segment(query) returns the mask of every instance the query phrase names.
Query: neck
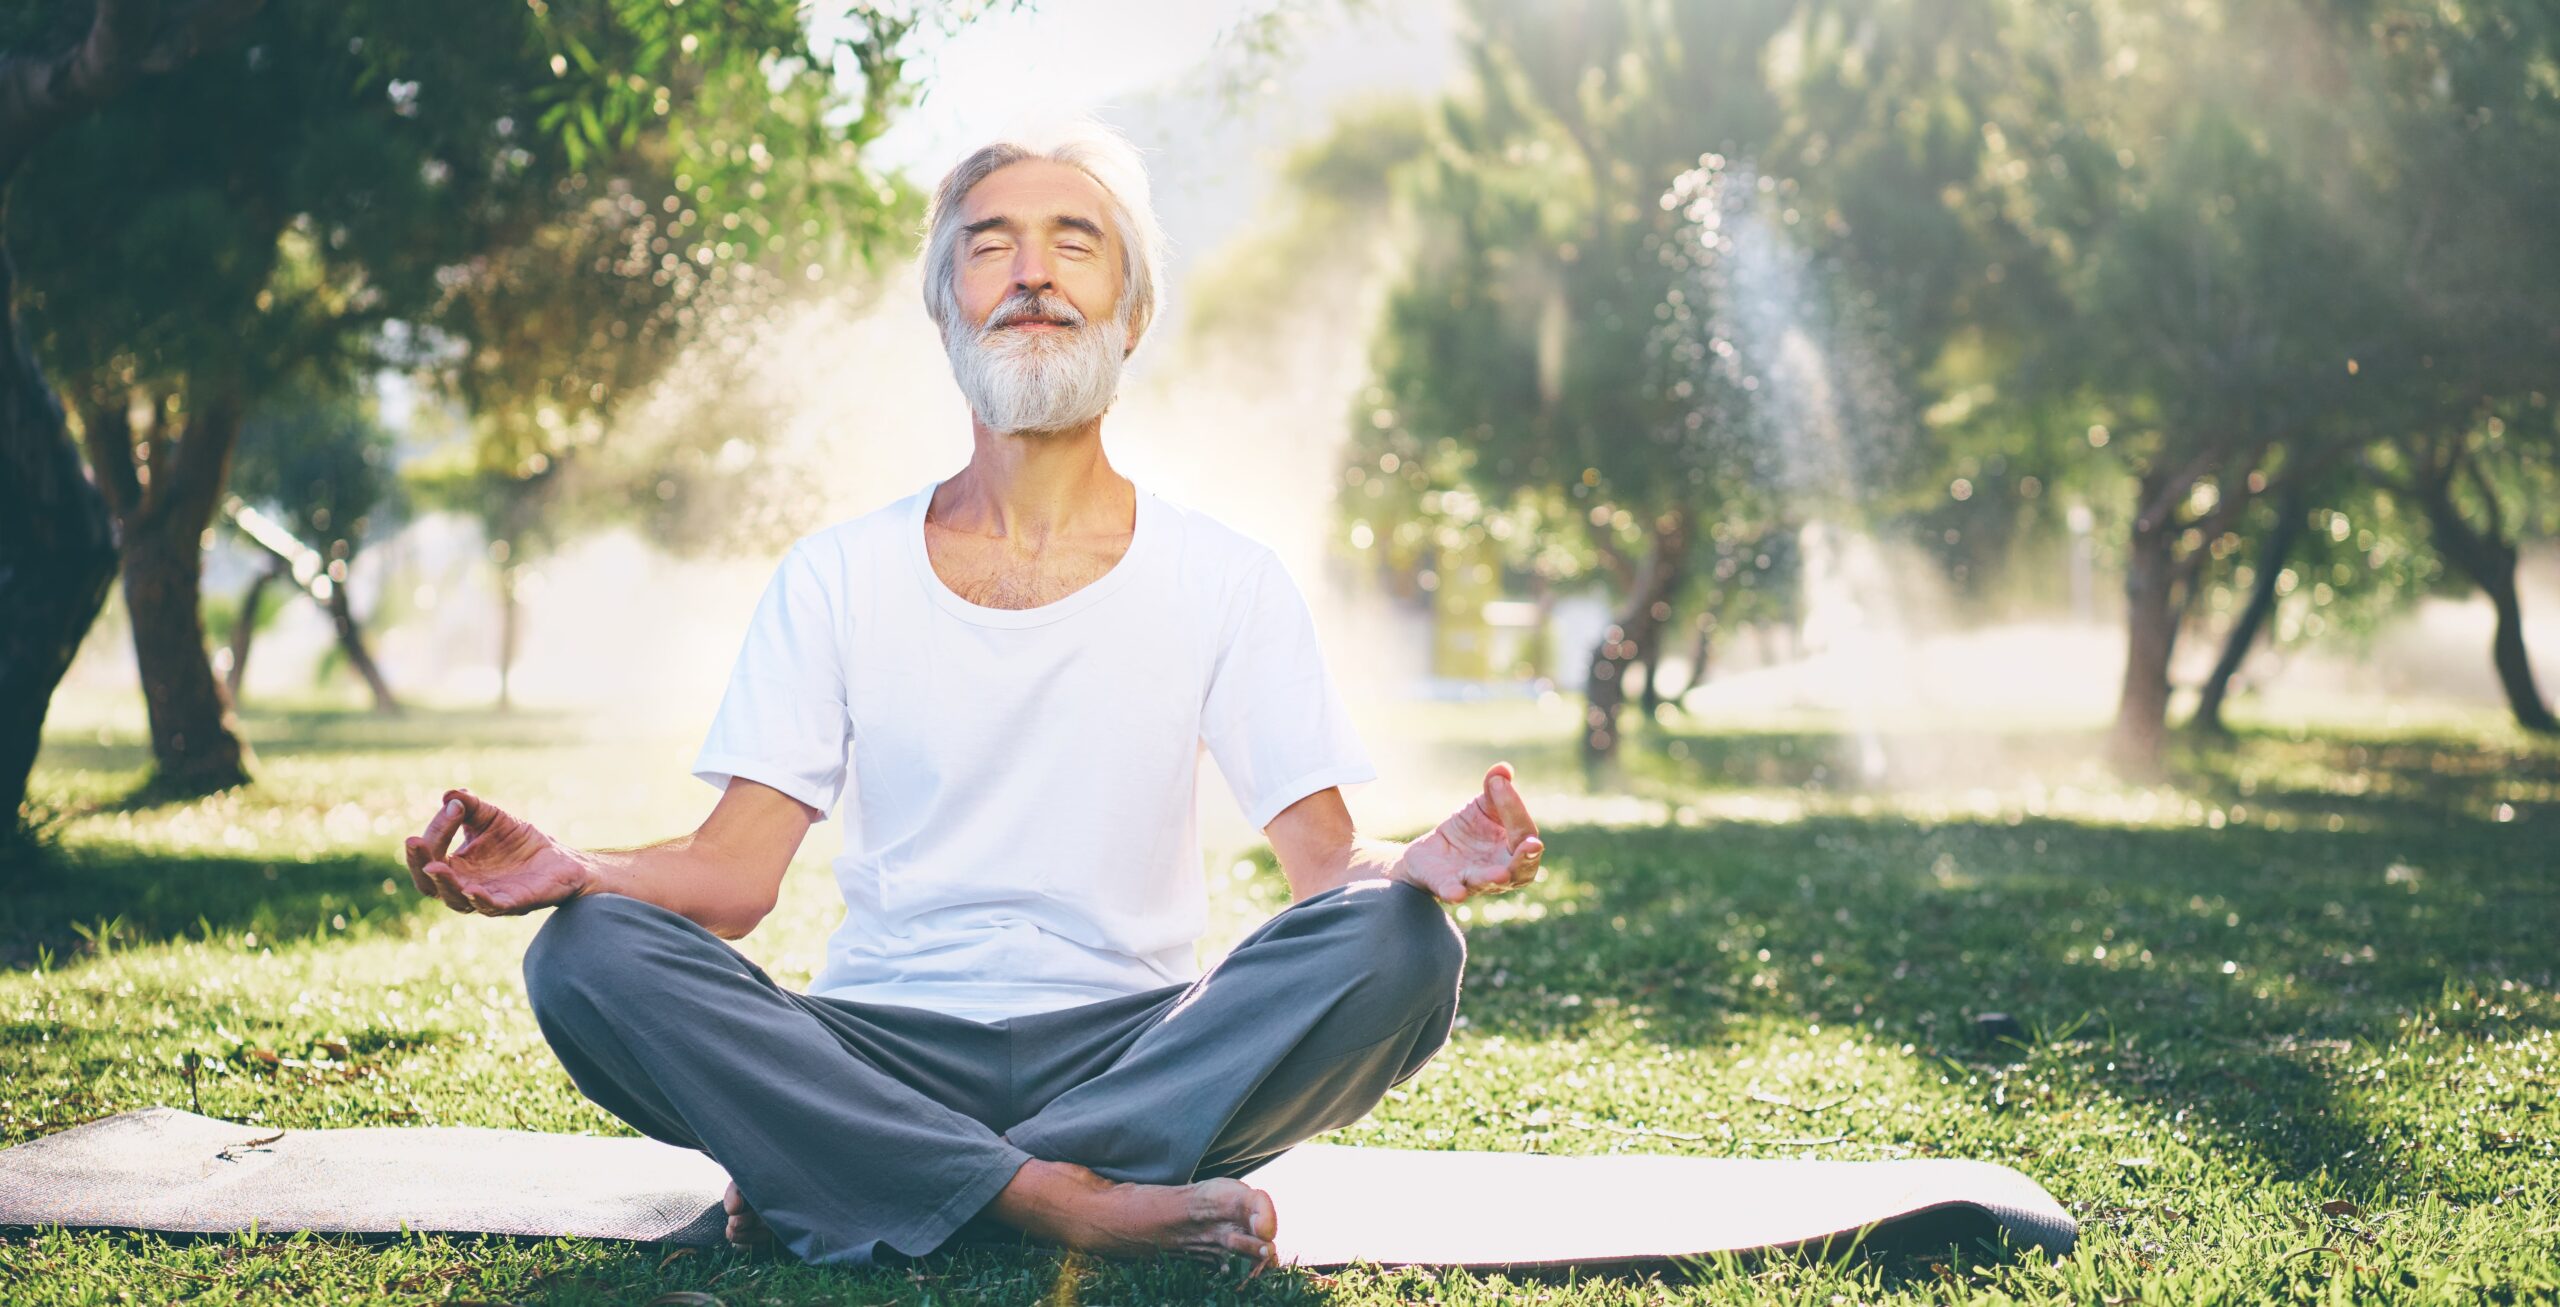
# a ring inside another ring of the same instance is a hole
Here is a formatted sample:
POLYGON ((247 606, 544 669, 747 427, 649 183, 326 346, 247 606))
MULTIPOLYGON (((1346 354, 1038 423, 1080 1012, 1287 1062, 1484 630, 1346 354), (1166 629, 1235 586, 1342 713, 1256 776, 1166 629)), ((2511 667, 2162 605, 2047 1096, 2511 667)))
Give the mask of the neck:
POLYGON ((1058 432, 998 433, 973 417, 973 452, 969 464, 939 486, 928 506, 928 517, 948 529, 1010 540, 1025 550, 1036 550, 1053 538, 1079 536, 1126 536, 1134 527, 1135 487, 1110 464, 1101 445, 1101 419, 1058 432))

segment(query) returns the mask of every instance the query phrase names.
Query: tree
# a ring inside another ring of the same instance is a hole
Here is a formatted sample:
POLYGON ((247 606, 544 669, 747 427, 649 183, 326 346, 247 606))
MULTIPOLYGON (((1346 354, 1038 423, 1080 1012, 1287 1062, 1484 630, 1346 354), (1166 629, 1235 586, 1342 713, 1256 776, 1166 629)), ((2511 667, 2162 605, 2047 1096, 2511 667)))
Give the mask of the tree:
POLYGON ((1627 667, 1651 660, 1712 525, 1749 523, 1764 468, 1744 423, 1751 369, 1720 329, 1721 224, 1759 192, 1726 186, 1727 159, 1746 157, 1774 132, 1778 111, 1757 71, 1759 54, 1793 8, 1783 3, 1668 8, 1482 0, 1469 6, 1473 93, 1442 107, 1435 151, 1410 185, 1423 228, 1410 271, 1390 296, 1374 348, 1377 395, 1354 418, 1354 497, 1424 501, 1451 543, 1502 538, 1546 566, 1606 577, 1622 608, 1591 654, 1583 758, 1595 773, 1614 761, 1627 667))
POLYGON ((479 12, 378 5, 270 8, 248 22, 237 58, 201 61, 152 83, 58 138, 27 168, 10 239, 39 260, 24 309, 72 403, 123 545, 123 581, 152 735, 156 790, 198 793, 245 782, 253 760, 232 727, 230 701, 209 666, 200 611, 201 543, 221 504, 242 425, 265 404, 290 394, 343 389, 375 362, 384 325, 431 300, 440 267, 511 234, 541 210, 564 151, 523 148, 498 130, 501 118, 553 80, 532 46, 490 41, 489 30, 527 35, 522 14, 497 0, 471 0, 479 12))
POLYGON ((2335 460, 2338 444, 2371 438, 2355 411, 2379 398, 2351 364, 2393 348, 2393 303, 2376 249, 2351 225, 2353 190, 2316 146, 2352 134, 2333 86, 2352 77, 2352 60, 2306 10, 2292 5, 2219 5, 2155 12, 2095 3, 2018 9, 1986 132, 1993 140, 1978 191, 2038 252, 2030 265, 2001 269, 2024 296, 2055 295, 2063 313, 2022 315, 2001 400, 2046 421, 2068 418, 2123 475, 2126 656, 2113 736, 2117 758, 2141 770, 2159 765, 2165 743, 2171 655, 2217 549, 2258 495, 2335 460))
POLYGON ((124 94, 140 78, 180 66, 223 40, 258 7, 258 0, 207 0, 173 7, 142 0, 98 0, 93 5, 16 5, 0 16, 0 805, 1 839, 14 840, 50 697, 99 611, 116 569, 116 538, 105 502, 83 472, 59 401, 42 373, 19 320, 17 273, 6 242, 15 184, 29 157, 62 130, 124 94))
POLYGON ((2496 612, 2490 661, 2517 723, 2537 734, 2560 733, 2560 724, 2532 674, 2515 576, 2521 541, 2560 530, 2560 441, 2550 400, 2560 338, 2560 171, 2560 103, 2551 92, 2551 70, 2560 56, 2560 14, 2528 0, 2483 0, 2460 7, 2390 4, 2368 22, 2369 120, 2388 147, 2368 169, 2368 204, 2396 275, 2408 339, 2375 370, 2410 413, 2397 437, 2365 458, 2364 469, 2425 520, 2440 559, 2479 588, 2496 612))
POLYGON ((2411 434, 2368 460, 2366 473, 2422 513, 2438 557, 2479 588, 2494 610, 2491 665, 2517 725, 2534 734, 2560 734, 2560 723, 2536 681, 2526 645, 2516 573, 2520 538, 2560 532, 2560 436, 2547 398, 2537 393, 2519 401, 2516 423, 2494 410, 2475 423, 2411 434))
POLYGON ((2386 620, 2409 610, 2422 596, 2442 585, 2442 569, 2426 548, 2423 525, 2401 510, 2349 461, 2342 460, 2311 478, 2287 478, 2260 497, 2260 506, 2211 549, 2207 585, 2212 607, 2233 613, 2214 667, 2202 684, 2186 729, 2209 740, 2230 734, 2221 716, 2235 679, 2255 645, 2299 646, 2324 637, 2369 638, 2386 620))
POLYGON ((243 59, 198 65, 143 88, 31 164, 11 239, 48 250, 27 300, 31 323, 80 406, 97 476, 120 509, 128 555, 127 588, 153 721, 156 785, 198 791, 244 780, 247 762, 206 659, 195 580, 202 529, 217 505, 240 422, 280 388, 398 360, 393 322, 432 323, 474 266, 522 246, 625 168, 684 182, 712 224, 677 245, 686 258, 766 243, 764 206, 801 192, 800 158, 822 153, 827 186, 883 207, 838 160, 880 130, 879 114, 903 98, 901 44, 922 21, 907 13, 857 8, 815 36, 794 4, 551 6, 468 0, 466 7, 366 4, 276 9, 250 23, 243 59), (855 87, 860 112, 847 116, 839 77, 855 87))
POLYGON ((227 686, 235 702, 261 595, 270 580, 285 579, 323 608, 350 667, 365 681, 378 713, 398 714, 402 706, 372 657, 349 599, 349 575, 359 552, 398 508, 392 436, 378 421, 365 397, 343 393, 293 398, 269 406, 247 424, 223 517, 274 563, 254 580, 244 598, 227 686))
MULTIPOLYGON (((904 178, 881 175, 862 155, 916 91, 905 70, 919 40, 947 35, 987 5, 864 7, 839 38, 860 98, 851 106, 818 59, 783 60, 800 73, 776 87, 759 65, 707 66, 665 59, 655 105, 625 97, 627 60, 582 60, 600 95, 623 107, 622 127, 587 146, 586 170, 561 186, 559 210, 527 239, 452 269, 412 361, 436 389, 458 400, 469 420, 468 440, 418 471, 418 484, 434 502, 481 518, 500 595, 498 705, 507 707, 520 624, 516 587, 525 568, 568 536, 609 521, 701 521, 727 450, 752 447, 780 424, 746 384, 747 358, 793 296, 871 268, 882 254, 904 249, 923 212, 923 194, 904 178), (645 441, 623 428, 627 409, 680 362, 695 421, 663 424, 645 441), (670 94, 695 106, 689 115, 665 116, 670 94)), ((685 547, 716 545, 745 517, 734 515, 661 536, 685 547)), ((646 61, 659 47, 647 44, 629 57, 646 61)))

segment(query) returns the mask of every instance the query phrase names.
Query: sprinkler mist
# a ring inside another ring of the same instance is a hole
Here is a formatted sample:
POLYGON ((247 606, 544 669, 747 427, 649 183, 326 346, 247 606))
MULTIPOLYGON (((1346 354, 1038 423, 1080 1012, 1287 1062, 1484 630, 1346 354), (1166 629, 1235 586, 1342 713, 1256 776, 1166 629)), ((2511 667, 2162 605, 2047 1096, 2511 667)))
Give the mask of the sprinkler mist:
POLYGON ((1698 397, 1695 424, 1713 448, 1725 523, 1757 517, 1760 534, 1794 565, 1797 658, 1782 676, 1763 678, 1763 706, 1810 710, 1840 721, 1846 754, 1818 778, 1827 784, 1890 786, 1917 761, 1888 748, 1886 725, 1896 713, 1924 700, 1912 607, 1929 593, 1925 580, 1895 566, 1868 523, 1877 481, 1909 441, 1912 421, 1900 389, 1789 228, 1782 188, 1749 167, 1711 154, 1674 182, 1663 203, 1682 219, 1668 255, 1675 269, 1670 357, 1689 366, 1685 394, 1698 397))

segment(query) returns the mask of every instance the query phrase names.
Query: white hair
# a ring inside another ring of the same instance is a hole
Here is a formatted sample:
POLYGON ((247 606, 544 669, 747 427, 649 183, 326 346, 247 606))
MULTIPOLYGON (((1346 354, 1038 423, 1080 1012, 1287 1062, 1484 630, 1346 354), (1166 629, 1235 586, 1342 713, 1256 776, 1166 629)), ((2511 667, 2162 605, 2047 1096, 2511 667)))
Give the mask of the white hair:
POLYGON ((1148 181, 1137 148, 1118 130, 1094 120, 1080 119, 1035 130, 1019 132, 974 150, 942 177, 928 207, 923 255, 922 292, 928 314, 947 339, 960 316, 956 266, 964 198, 980 182, 1002 167, 1029 159, 1043 159, 1077 168, 1093 179, 1105 194, 1124 267, 1118 314, 1129 338, 1143 342, 1154 317, 1163 276, 1163 233, 1152 208, 1148 181))

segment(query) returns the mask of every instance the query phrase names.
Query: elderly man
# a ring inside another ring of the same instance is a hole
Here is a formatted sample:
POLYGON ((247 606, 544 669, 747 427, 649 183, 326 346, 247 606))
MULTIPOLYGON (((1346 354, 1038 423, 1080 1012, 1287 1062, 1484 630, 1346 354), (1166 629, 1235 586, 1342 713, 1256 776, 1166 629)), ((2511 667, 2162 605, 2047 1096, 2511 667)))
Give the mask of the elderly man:
POLYGON ((1438 829, 1407 844, 1358 837, 1337 786, 1376 778, 1322 661, 1307 603, 1267 545, 1133 484, 1105 459, 1100 428, 1126 359, 1155 317, 1161 242, 1135 152, 1116 134, 1086 125, 1038 148, 1008 141, 977 150, 940 182, 928 219, 922 289, 974 418, 971 460, 948 478, 794 542, 763 593, 693 773, 723 792, 696 832, 635 850, 576 850, 460 788, 405 848, 416 887, 458 911, 500 915, 552 907, 524 962, 538 1024, 580 1090, 647 1136, 707 1152, 729 1172, 732 1240, 776 1239, 803 1262, 854 1264, 1008 1230, 1103 1254, 1162 1250, 1271 1265, 1278 1215, 1268 1195, 1238 1179, 1308 1137, 1356 1121, 1442 1047, 1455 1017, 1464 941, 1439 905, 1534 882, 1543 847, 1505 763, 1438 829), (1277 854, 1293 899, 1203 975, 1193 951, 1207 924, 1194 799, 1204 747, 1277 854), (809 992, 789 991, 729 945, 770 913, 794 850, 844 793, 850 756, 854 821, 835 869, 847 908, 809 992))

